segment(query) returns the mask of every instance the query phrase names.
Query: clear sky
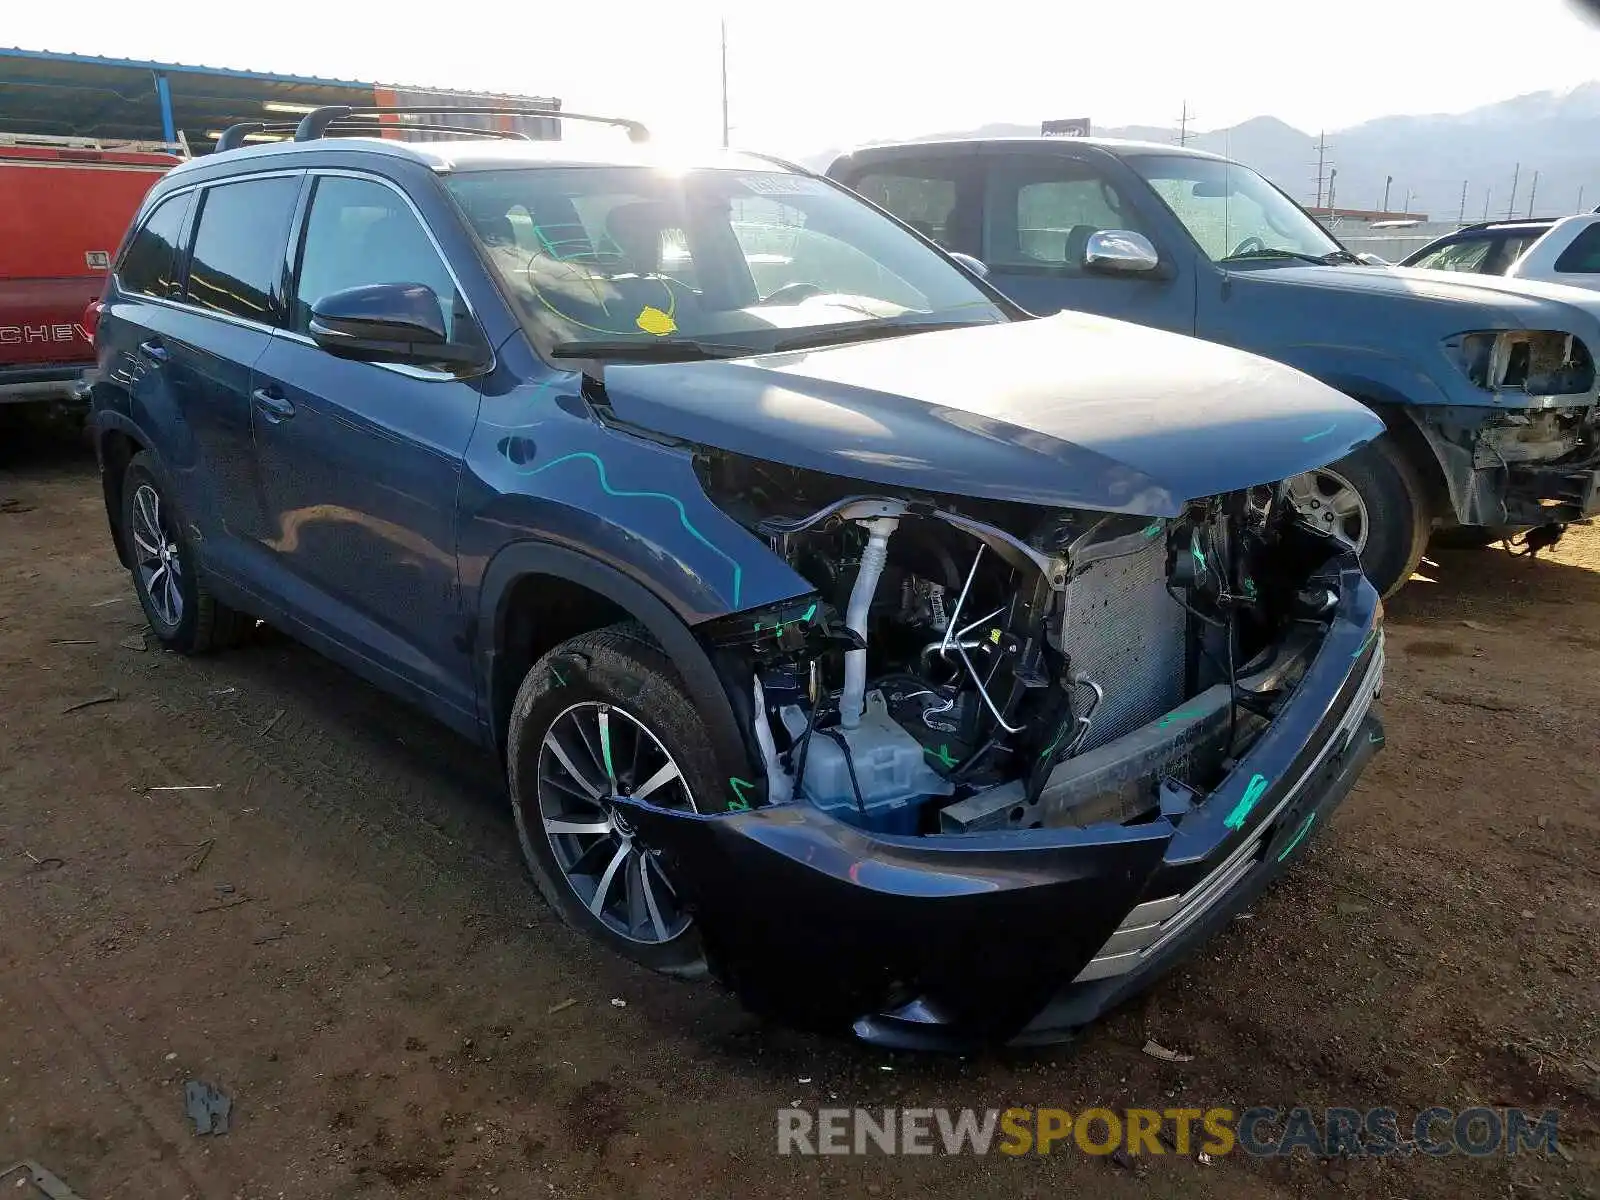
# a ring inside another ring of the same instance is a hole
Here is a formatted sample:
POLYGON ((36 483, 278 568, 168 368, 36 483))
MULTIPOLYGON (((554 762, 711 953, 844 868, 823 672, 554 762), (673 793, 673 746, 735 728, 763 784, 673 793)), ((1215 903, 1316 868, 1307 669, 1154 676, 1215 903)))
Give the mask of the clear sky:
POLYGON ((61 0, 55 3, 8 3, 0 39, 22 47, 426 85, 558 95, 568 107, 637 116, 672 139, 716 140, 721 133, 718 21, 727 14, 733 143, 795 156, 846 143, 1001 122, 1090 115, 1098 125, 1173 124, 1185 100, 1205 130, 1268 112, 1312 133, 1392 113, 1455 112, 1531 91, 1565 88, 1600 77, 1600 28, 1579 18, 1566 0, 1408 0, 1335 0, 1128 0, 1045 4, 810 0, 620 0, 559 5, 501 0, 397 0, 277 6, 198 0, 61 0), (1517 31, 1510 44, 1489 35, 1496 17, 1509 19, 1517 31))

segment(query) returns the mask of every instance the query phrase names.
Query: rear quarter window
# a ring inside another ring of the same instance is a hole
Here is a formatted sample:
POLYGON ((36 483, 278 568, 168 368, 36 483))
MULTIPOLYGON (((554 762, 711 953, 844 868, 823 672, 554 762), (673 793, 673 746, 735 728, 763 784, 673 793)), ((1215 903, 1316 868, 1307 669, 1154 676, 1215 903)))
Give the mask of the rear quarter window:
POLYGON ((161 200, 136 232, 123 253, 116 270, 117 282, 124 291, 161 298, 171 298, 177 294, 179 274, 178 242, 193 193, 184 193, 161 200))

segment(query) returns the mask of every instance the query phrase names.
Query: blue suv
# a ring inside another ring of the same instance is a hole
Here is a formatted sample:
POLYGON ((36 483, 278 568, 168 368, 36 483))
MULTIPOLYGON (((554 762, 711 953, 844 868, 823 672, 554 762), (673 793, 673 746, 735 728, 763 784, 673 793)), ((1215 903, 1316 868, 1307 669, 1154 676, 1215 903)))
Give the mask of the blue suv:
POLYGON ((1386 435, 1285 484, 1286 499, 1359 552, 1370 577, 1386 596, 1408 581, 1436 528, 1459 542, 1483 544, 1525 529, 1530 551, 1556 541, 1567 524, 1600 515, 1600 389, 1593 357, 1600 352, 1600 296, 1583 289, 1443 271, 1366 266, 1276 186, 1242 164, 1187 148, 1109 139, 1047 137, 958 140, 868 147, 840 157, 827 172, 949 250, 978 259, 988 280, 1029 311, 1042 314, 1065 308, 1102 314, 1206 338, 1291 364, 1360 401, 1387 423, 1386 435))
POLYGON ((563 920, 639 963, 680 976, 711 970, 757 1010, 899 1046, 1062 1038, 1171 965, 1290 864, 1380 746, 1381 606, 1351 550, 1285 502, 1277 484, 1368 444, 1383 427, 1365 408, 1295 370, 1220 346, 1081 313, 1034 320, 943 252, 834 182, 755 155, 673 159, 642 143, 603 152, 476 131, 420 143, 379 136, 389 110, 321 109, 276 144, 239 147, 245 126, 153 188, 119 255, 98 323, 93 425, 113 540, 159 641, 186 655, 233 645, 256 620, 269 622, 499 753, 532 881, 563 920))

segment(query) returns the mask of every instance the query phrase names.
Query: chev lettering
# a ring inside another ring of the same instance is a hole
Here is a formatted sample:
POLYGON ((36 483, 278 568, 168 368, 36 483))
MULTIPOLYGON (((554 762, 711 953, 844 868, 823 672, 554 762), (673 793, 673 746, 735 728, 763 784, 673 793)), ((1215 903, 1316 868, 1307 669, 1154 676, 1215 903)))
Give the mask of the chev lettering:
POLYGON ((80 323, 67 324, 53 324, 0 326, 0 344, 11 345, 41 343, 69 343, 80 339, 85 342, 93 341, 80 323))

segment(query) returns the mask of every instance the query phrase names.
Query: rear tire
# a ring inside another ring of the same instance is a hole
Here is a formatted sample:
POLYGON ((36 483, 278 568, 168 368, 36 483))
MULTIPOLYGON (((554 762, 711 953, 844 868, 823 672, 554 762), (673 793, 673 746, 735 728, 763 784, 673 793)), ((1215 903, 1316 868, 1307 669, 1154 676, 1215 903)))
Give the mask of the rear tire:
POLYGON ((194 545, 157 461, 148 451, 133 455, 125 471, 122 486, 122 530, 136 593, 153 633, 164 648, 186 655, 205 653, 235 645, 249 625, 249 619, 215 599, 201 579, 194 545))
POLYGON ((1303 499, 1295 502, 1302 516, 1317 528, 1324 528, 1352 545, 1360 541, 1359 553, 1364 572, 1383 597, 1391 596, 1408 580, 1420 562, 1427 545, 1431 520, 1426 489, 1394 438, 1386 434, 1332 464, 1285 482, 1292 495, 1298 487, 1303 499), (1345 488, 1359 498, 1361 539, 1352 536, 1356 525, 1316 504, 1317 494, 1336 496, 1345 488))
POLYGON ((531 668, 517 692, 506 737, 509 787, 520 844, 534 884, 563 921, 622 956, 659 972, 695 978, 707 970, 699 934, 659 855, 621 819, 610 798, 619 793, 661 806, 707 812, 725 807, 725 785, 711 746, 712 736, 664 655, 637 624, 623 624, 572 638, 553 649, 531 668))

